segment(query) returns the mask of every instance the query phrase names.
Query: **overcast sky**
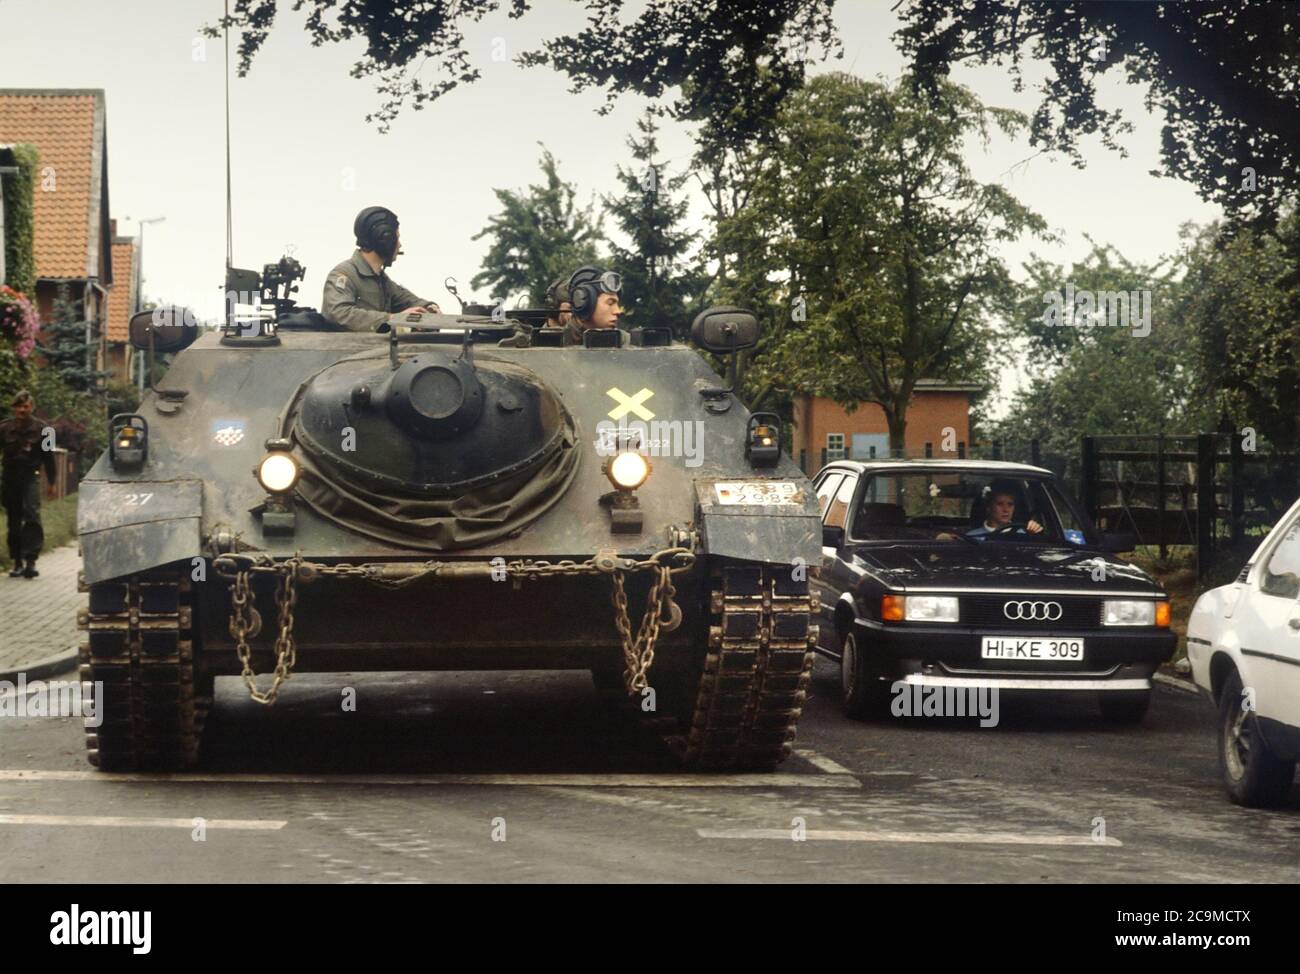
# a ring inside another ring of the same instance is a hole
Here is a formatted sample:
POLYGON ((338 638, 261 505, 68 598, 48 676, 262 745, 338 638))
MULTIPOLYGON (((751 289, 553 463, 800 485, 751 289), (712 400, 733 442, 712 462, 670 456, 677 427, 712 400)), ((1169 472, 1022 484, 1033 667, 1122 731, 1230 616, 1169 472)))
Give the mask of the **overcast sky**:
MULTIPOLYGON (((458 278, 464 298, 489 242, 471 239, 497 208, 493 188, 521 188, 538 179, 539 142, 545 142, 582 198, 617 191, 616 166, 630 164, 625 142, 646 102, 627 96, 606 116, 597 116, 603 93, 570 94, 565 76, 549 68, 518 68, 508 59, 543 38, 573 32, 586 20, 581 6, 568 0, 538 0, 521 21, 497 15, 466 31, 467 46, 483 76, 420 112, 406 111, 383 136, 363 118, 382 102, 372 83, 348 76, 363 44, 312 46, 289 0, 282 0, 280 17, 248 77, 231 79, 234 265, 259 268, 290 248, 308 270, 298 300, 318 306, 325 272, 351 253, 353 216, 367 204, 387 205, 401 217, 404 252, 391 271, 405 286, 447 305, 454 304, 441 285, 447 275, 458 278)), ((0 0, 0 33, 7 41, 0 65, 0 87, 102 88, 106 91, 110 202, 121 233, 134 233, 139 218, 165 216, 145 232, 145 290, 148 297, 208 310, 220 294, 225 250, 222 44, 199 38, 199 27, 221 16, 221 0, 0 0)), ((1032 250, 1064 264, 1087 254, 1085 234, 1114 245, 1129 258, 1151 262, 1176 250, 1181 222, 1214 220, 1220 211, 1199 200, 1189 184, 1148 175, 1158 160, 1160 119, 1144 112, 1142 88, 1130 87, 1116 69, 1100 91, 1102 105, 1123 108, 1136 130, 1124 138, 1128 159, 1086 139, 1087 167, 1079 171, 1059 155, 1035 155, 1026 140, 1000 140, 968 161, 979 178, 999 180, 1064 236, 1060 246, 1025 240, 1004 249, 1015 271, 1032 250)), ((845 58, 824 68, 892 80, 905 68, 891 36, 898 23, 889 0, 840 1, 837 17, 845 58)), ((952 76, 990 105, 1032 111, 1038 100, 1031 86, 1016 95, 1005 69, 957 67, 952 76)), ((693 146, 687 128, 668 125, 659 140, 671 172, 685 168, 693 146)), ((1005 396, 1024 377, 1008 372, 1000 390, 1005 396)), ((692 200, 695 219, 704 212, 699 199, 692 200)))

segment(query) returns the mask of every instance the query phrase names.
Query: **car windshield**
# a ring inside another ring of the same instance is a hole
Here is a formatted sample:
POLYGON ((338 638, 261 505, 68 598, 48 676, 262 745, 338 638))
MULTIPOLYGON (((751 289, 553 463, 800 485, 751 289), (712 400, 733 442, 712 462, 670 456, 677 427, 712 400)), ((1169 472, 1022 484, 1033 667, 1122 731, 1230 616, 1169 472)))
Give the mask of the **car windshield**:
POLYGON ((955 544, 1009 541, 1079 545, 1091 543, 1090 532, 1060 489, 1051 480, 1013 477, 990 471, 907 471, 870 474, 851 524, 851 534, 857 540, 949 542, 955 544))

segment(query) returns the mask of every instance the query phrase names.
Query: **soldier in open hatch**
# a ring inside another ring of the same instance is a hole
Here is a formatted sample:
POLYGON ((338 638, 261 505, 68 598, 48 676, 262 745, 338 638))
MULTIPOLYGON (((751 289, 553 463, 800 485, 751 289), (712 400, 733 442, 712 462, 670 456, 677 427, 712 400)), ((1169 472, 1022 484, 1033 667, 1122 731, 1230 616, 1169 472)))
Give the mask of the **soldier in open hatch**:
POLYGON ((567 285, 568 277, 561 277, 552 282, 547 291, 547 308, 551 313, 545 323, 544 327, 551 328, 567 328, 572 317, 567 285))
POLYGON ((39 469, 44 466, 49 482, 53 483, 56 473, 53 453, 43 449, 42 425, 33 418, 34 400, 29 392, 21 390, 12 398, 13 418, 0 422, 0 491, 7 520, 7 535, 9 555, 12 561, 11 577, 35 578, 39 574, 35 566, 44 542, 40 510, 41 499, 39 469))
POLYGON ((575 271, 569 279, 567 287, 571 309, 571 317, 565 329, 565 344, 583 345, 583 332, 591 328, 615 328, 622 313, 619 297, 622 281, 619 273, 590 266, 584 266, 575 271))
POLYGON ((354 223, 354 232, 358 248, 350 259, 340 263, 328 273, 324 287, 321 312, 326 319, 351 331, 375 331, 391 314, 410 311, 441 311, 436 303, 416 295, 387 276, 384 269, 392 264, 400 251, 399 223, 395 213, 383 207, 373 206, 360 211, 354 223))

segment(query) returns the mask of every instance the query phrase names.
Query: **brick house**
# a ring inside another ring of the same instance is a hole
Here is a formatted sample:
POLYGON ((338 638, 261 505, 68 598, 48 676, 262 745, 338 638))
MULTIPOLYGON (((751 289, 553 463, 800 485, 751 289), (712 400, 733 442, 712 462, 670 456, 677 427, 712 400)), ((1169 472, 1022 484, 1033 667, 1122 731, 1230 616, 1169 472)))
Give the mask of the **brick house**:
POLYGON ((116 235, 116 220, 112 220, 112 256, 114 271, 114 283, 108 292, 103 341, 103 353, 104 367, 114 379, 127 380, 134 378, 134 351, 129 344, 129 320, 140 308, 142 300, 141 293, 140 242, 138 237, 116 235))
POLYGON ((0 144, 30 143, 39 154, 33 201, 33 244, 37 282, 33 298, 43 322, 52 320, 54 302, 61 286, 65 286, 80 315, 91 324, 91 338, 96 346, 96 368, 105 368, 105 324, 109 292, 113 285, 113 227, 109 217, 108 168, 105 125, 105 97, 103 89, 0 89, 0 144))
MULTIPOLYGON (((793 405, 793 457, 807 473, 814 473, 828 461, 838 459, 865 459, 889 456, 888 425, 883 410, 876 403, 862 403, 851 413, 826 397, 796 396, 793 405)), ((942 456, 965 456, 970 439, 970 409, 972 397, 984 390, 978 383, 951 382, 935 379, 918 380, 906 417, 905 452, 907 457, 942 456), (943 453, 944 432, 948 427, 954 431, 955 452, 943 453)))

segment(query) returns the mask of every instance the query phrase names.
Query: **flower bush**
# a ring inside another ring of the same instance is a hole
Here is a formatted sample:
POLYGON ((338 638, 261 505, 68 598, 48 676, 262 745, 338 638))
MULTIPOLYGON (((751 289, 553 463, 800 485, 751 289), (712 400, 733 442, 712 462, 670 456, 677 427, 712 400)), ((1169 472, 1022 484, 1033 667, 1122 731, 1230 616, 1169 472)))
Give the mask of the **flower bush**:
POLYGON ((0 336, 13 344, 15 353, 20 361, 26 361, 36 344, 36 336, 40 327, 38 313, 30 300, 23 294, 7 286, 0 285, 0 336))

